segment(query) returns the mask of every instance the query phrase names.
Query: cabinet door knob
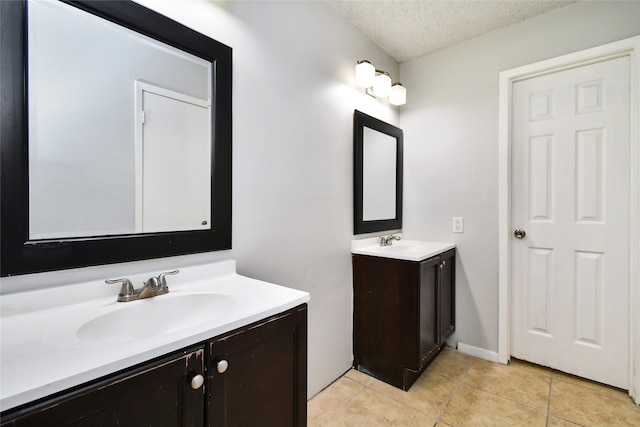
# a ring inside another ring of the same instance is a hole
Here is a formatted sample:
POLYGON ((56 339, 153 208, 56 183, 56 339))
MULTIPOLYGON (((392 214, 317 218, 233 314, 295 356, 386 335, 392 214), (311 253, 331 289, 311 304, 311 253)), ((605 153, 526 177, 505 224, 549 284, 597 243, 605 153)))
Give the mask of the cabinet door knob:
POLYGON ((191 385, 192 389, 196 390, 200 388, 203 384, 204 383, 204 379, 203 375, 199 374, 198 374, 194 376, 191 381, 191 385))
POLYGON ((225 373, 228 368, 228 363, 226 360, 222 360, 217 363, 216 368, 217 370, 220 374, 225 373))

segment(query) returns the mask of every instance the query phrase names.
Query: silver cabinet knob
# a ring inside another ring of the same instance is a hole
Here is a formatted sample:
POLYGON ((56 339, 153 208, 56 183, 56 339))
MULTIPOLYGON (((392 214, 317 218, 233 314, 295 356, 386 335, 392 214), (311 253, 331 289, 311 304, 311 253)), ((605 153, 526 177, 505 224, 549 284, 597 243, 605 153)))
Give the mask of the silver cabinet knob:
POLYGON ((222 360, 217 363, 216 368, 217 370, 220 374, 225 373, 228 368, 229 363, 225 360, 222 360))
POLYGON ((203 384, 204 383, 204 379, 203 375, 199 374, 198 374, 194 376, 191 381, 191 385, 192 389, 196 390, 200 388, 203 384))
POLYGON ((526 234, 525 230, 521 229, 516 229, 514 232, 515 237, 519 239, 525 238, 526 234))

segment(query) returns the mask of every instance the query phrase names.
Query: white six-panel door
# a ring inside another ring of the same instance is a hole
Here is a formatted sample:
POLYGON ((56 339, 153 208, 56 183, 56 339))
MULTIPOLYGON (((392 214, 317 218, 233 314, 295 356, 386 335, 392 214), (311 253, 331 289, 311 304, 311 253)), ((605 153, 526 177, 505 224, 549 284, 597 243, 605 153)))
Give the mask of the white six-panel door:
POLYGON ((629 274, 629 108, 630 102, 629 57, 610 60, 520 81, 513 84, 512 101, 512 226, 527 233, 522 239, 512 235, 511 354, 516 357, 623 388, 628 388, 629 322, 628 304, 629 274))

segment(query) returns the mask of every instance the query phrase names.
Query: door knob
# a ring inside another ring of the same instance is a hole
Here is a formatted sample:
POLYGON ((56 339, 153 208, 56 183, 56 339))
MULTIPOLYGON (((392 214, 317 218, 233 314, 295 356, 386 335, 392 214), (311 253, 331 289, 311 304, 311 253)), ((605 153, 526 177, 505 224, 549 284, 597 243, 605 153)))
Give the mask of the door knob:
POLYGON ((515 237, 519 239, 525 238, 526 234, 525 230, 521 229, 516 229, 514 232, 515 237))
POLYGON ((226 360, 222 360, 218 362, 216 366, 217 371, 221 374, 225 372, 227 372, 226 371, 228 367, 228 363, 226 360))
POLYGON ((204 379, 203 375, 199 374, 193 377, 191 381, 191 385, 192 389, 196 390, 200 388, 203 384, 204 383, 204 379))

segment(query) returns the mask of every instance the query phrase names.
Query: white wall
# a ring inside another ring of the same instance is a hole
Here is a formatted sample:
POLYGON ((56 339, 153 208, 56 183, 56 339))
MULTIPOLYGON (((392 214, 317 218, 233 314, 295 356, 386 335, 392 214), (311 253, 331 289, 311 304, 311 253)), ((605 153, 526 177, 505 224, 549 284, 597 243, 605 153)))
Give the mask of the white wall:
POLYGON ((353 237, 353 111, 357 109, 396 125, 399 120, 397 109, 364 94, 353 84, 356 60, 368 58, 379 68, 398 76, 398 64, 324 2, 254 1, 233 2, 153 0, 138 0, 143 4, 233 48, 233 251, 228 251, 3 279, 2 290, 7 293, 21 288, 50 286, 148 271, 159 271, 214 260, 235 258, 241 274, 310 292, 308 360, 308 395, 312 396, 350 368, 352 361, 352 298, 350 242, 353 237))
POLYGON ((497 352, 498 340, 498 118, 499 72, 505 70, 640 34, 640 2, 598 2, 584 1, 456 45, 401 65, 401 80, 408 90, 408 104, 401 109, 401 124, 405 137, 405 178, 404 233, 407 238, 442 241, 453 241, 458 245, 457 284, 457 331, 451 342, 458 341, 490 352, 497 352), (451 233, 452 216, 464 216, 464 234, 451 233))

